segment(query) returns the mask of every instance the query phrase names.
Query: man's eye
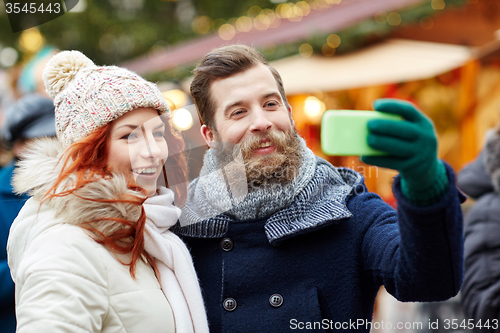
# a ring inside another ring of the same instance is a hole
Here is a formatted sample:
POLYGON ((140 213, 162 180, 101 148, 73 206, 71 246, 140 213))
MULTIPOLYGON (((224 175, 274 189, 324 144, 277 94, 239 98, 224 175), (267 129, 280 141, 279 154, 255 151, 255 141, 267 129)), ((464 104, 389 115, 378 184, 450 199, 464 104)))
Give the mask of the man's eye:
POLYGON ((268 102, 264 105, 267 107, 275 107, 279 105, 277 102, 271 101, 273 102, 268 102))
POLYGON ((156 131, 158 132, 154 132, 153 134, 155 137, 162 138, 164 137, 164 131, 156 131))
POLYGON ((233 111, 232 116, 237 116, 242 114, 245 113, 245 110, 238 110, 234 112, 233 111))

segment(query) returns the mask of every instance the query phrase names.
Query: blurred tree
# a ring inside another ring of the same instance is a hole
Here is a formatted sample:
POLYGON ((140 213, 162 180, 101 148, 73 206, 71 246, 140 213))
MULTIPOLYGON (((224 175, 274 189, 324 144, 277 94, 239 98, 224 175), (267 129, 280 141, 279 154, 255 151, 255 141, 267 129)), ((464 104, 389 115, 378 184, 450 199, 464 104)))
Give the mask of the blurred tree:
MULTIPOLYGON (((157 52, 168 48, 177 43, 201 35, 194 32, 192 24, 196 17, 206 16, 211 24, 209 29, 203 32, 209 34, 225 23, 232 23, 242 15, 257 16, 262 9, 275 9, 277 5, 267 0, 180 0, 176 1, 116 0, 79 0, 85 2, 85 10, 81 12, 70 12, 52 21, 37 27, 45 39, 45 43, 60 49, 77 49, 85 53, 98 64, 107 64, 118 63, 151 52, 157 52)), ((372 19, 365 20, 342 31, 336 32, 343 42, 334 50, 328 48, 327 41, 328 35, 313 35, 306 40, 284 45, 276 45, 271 52, 263 51, 270 60, 297 53, 301 44, 309 43, 315 52, 330 55, 344 53, 377 41, 384 38, 392 30, 409 23, 417 22, 423 18, 432 16, 434 12, 439 12, 434 5, 444 0, 425 0, 421 3, 396 13, 381 13, 372 19)), ((19 37, 22 32, 12 33, 2 0, 0 3, 0 48, 9 46, 23 52, 18 42, 19 37)), ((162 73, 154 78, 165 79, 189 75, 189 69, 162 73)), ((466 3, 466 0, 446 0, 446 9, 466 3)), ((26 61, 32 54, 26 53, 19 61, 26 61)), ((311 2, 317 0, 305 0, 311 2)))

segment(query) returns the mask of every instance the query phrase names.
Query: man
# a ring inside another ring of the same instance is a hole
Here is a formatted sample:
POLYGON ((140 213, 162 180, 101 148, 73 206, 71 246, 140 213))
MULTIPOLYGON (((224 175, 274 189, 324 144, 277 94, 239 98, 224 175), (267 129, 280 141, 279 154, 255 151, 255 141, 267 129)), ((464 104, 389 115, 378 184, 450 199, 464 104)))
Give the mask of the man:
POLYGON ((204 294, 211 332, 284 332, 292 330, 323 331, 370 331, 375 296, 381 285, 401 301, 438 301, 454 296, 461 287, 463 272, 463 253, 461 202, 465 199, 456 188, 452 169, 437 158, 437 142, 432 123, 409 103, 393 100, 380 100, 375 103, 376 110, 402 115, 405 121, 400 122, 376 120, 369 123, 369 145, 387 152, 387 156, 362 158, 367 163, 399 170, 401 174, 394 180, 394 193, 398 201, 398 213, 377 196, 367 191, 361 175, 347 168, 337 168, 313 154, 296 132, 280 76, 257 51, 247 46, 235 45, 214 50, 206 55, 195 71, 191 92, 203 121, 202 134, 209 146, 199 178, 192 182, 177 232, 182 235, 190 248, 204 294), (241 149, 247 186, 245 195, 235 190, 237 169, 230 160, 237 155, 231 144, 241 149))

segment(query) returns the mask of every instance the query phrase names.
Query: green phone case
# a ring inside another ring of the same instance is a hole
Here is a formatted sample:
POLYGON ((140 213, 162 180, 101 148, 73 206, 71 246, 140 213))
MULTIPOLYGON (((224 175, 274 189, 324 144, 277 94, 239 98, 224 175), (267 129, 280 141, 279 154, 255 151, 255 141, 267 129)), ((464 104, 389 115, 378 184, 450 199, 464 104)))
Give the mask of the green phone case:
POLYGON ((321 128, 321 143, 323 152, 328 155, 345 156, 376 155, 385 155, 386 153, 369 147, 367 141, 368 130, 367 126, 367 122, 372 119, 381 119, 401 121, 403 119, 399 116, 375 111, 333 110, 328 110, 323 114, 321 128))

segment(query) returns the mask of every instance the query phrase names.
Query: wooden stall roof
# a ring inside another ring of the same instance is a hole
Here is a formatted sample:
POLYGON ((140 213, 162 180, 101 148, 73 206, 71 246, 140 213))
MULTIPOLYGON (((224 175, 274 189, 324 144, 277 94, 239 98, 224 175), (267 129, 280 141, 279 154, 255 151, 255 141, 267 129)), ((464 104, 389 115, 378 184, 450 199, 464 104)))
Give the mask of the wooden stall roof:
POLYGON ((278 27, 265 30, 258 30, 254 28, 248 32, 239 32, 230 40, 224 40, 217 34, 212 34, 178 44, 167 50, 152 54, 147 54, 136 59, 119 64, 119 66, 127 68, 141 75, 167 70, 180 65, 191 64, 196 62, 213 49, 222 46, 235 43, 249 45, 257 48, 266 43, 273 43, 277 45, 287 43, 297 42, 305 39, 313 33, 333 33, 373 16, 380 11, 393 11, 411 6, 420 3, 426 0, 344 0, 339 4, 330 6, 327 10, 315 10, 298 22, 283 19, 278 27))
POLYGON ((394 39, 348 54, 328 58, 323 56, 315 55, 305 59, 299 55, 278 60, 270 64, 281 74, 287 94, 309 93, 319 91, 332 91, 410 81, 430 78, 461 66, 472 58, 473 51, 469 47, 447 44, 394 39))

